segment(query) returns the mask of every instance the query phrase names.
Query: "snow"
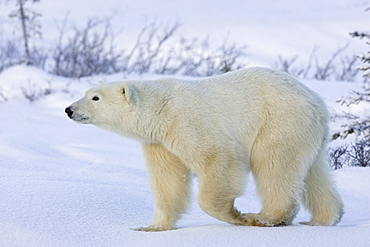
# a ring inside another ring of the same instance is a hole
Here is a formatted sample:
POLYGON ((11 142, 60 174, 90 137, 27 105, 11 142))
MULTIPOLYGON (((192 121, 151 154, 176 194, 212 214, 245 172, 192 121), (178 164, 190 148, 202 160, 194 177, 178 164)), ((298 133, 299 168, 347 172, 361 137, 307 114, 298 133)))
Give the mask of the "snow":
MULTIPOLYGON (((143 157, 139 143, 87 125, 78 125, 65 117, 64 108, 83 95, 84 91, 97 83, 100 79, 110 81, 122 79, 122 75, 105 75, 76 80, 53 76, 34 67, 16 66, 0 73, 0 88, 9 101, 0 103, 0 246, 8 247, 23 246, 39 247, 48 246, 257 246, 370 246, 370 168, 345 168, 332 172, 344 201, 346 214, 336 227, 309 227, 297 222, 309 220, 309 214, 302 208, 292 226, 271 228, 233 226, 210 217, 199 208, 196 201, 197 179, 193 178, 193 190, 190 210, 177 222, 178 230, 154 233, 138 232, 132 228, 150 225, 153 215, 153 201, 143 157), (51 88, 53 93, 30 103, 23 96, 22 90, 40 90, 51 88)), ((364 0, 309 1, 297 3, 291 0, 277 1, 235 1, 234 5, 230 5, 230 1, 187 1, 151 4, 145 0, 126 1, 122 4, 112 0, 100 1, 78 1, 74 4, 70 1, 56 0, 52 2, 42 1, 37 4, 44 13, 45 42, 56 35, 54 22, 60 22, 64 17, 66 11, 70 10, 70 22, 83 23, 89 15, 113 15, 117 24, 122 21, 125 34, 134 34, 142 25, 144 19, 150 17, 165 21, 177 19, 184 23, 184 32, 194 36, 206 34, 223 39, 229 31, 229 40, 247 44, 252 65, 257 64, 270 65, 277 54, 290 55, 308 55, 316 43, 329 53, 350 41, 349 52, 359 52, 363 46, 347 37, 349 32, 368 28, 369 13, 362 11, 367 6, 364 0)), ((304 80, 305 84, 320 94, 333 112, 341 107, 335 102, 352 90, 360 90, 362 83, 304 80)), ((244 212, 259 212, 260 206, 253 181, 250 177, 245 195, 236 200, 237 207, 244 212)), ((0 9, 0 18, 3 30, 11 30, 11 24, 5 16, 12 7, 7 1, 0 9)), ((362 115, 370 109, 362 106, 351 110, 362 115)), ((158 75, 130 76, 145 79, 158 78, 158 75)), ((340 125, 336 122, 331 124, 334 129, 340 125)))

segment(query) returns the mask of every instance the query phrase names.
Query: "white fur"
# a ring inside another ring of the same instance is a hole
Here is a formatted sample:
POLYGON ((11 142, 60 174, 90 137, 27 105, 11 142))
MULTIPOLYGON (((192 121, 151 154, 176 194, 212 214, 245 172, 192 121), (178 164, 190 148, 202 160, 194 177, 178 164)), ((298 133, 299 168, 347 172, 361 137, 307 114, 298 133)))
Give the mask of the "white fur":
POLYGON ((326 156, 326 140, 328 132, 328 114, 324 103, 318 95, 287 74, 266 68, 250 68, 196 81, 190 80, 164 79, 152 81, 136 81, 118 82, 103 84, 89 90, 83 98, 73 104, 70 108, 73 112, 72 119, 82 123, 90 123, 102 128, 139 140, 142 144, 148 167, 155 201, 155 217, 152 225, 137 230, 152 231, 169 230, 175 228, 175 222, 187 207, 189 190, 189 171, 197 173, 200 186, 198 199, 200 207, 208 214, 220 220, 237 225, 264 226, 277 226, 291 224, 299 209, 299 200, 302 199, 303 204, 312 214, 311 220, 305 224, 331 226, 339 222, 343 212, 343 204, 330 176, 330 169, 326 156), (262 204, 262 211, 257 214, 242 214, 234 208, 234 200, 243 193, 246 177, 249 171, 253 172, 262 204), (100 100, 92 100, 95 95, 100 100))

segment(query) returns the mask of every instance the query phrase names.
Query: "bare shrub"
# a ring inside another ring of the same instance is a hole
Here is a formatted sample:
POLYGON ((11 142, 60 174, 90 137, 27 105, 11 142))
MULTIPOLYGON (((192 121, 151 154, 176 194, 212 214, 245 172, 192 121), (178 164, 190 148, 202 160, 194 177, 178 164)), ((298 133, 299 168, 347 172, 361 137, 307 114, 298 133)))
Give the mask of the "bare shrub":
POLYGON ((342 168, 347 164, 348 166, 348 156, 347 154, 348 150, 348 146, 346 145, 342 145, 344 146, 340 146, 334 149, 330 149, 329 153, 329 157, 331 165, 334 169, 338 169, 342 168))
POLYGON ((294 66, 298 59, 298 55, 295 55, 295 56, 291 58, 287 58, 280 55, 279 54, 276 62, 275 60, 273 67, 277 69, 285 72, 293 76, 298 78, 302 77, 305 73, 305 69, 301 67, 297 68, 294 68, 294 66))
MULTIPOLYGON (((24 58, 23 52, 19 48, 21 45, 21 41, 13 39, 9 39, 0 43, 0 72, 12 66, 21 64, 25 63, 24 58)), ((29 58, 29 64, 44 69, 48 57, 46 53, 42 50, 35 46, 33 46, 30 51, 29 58)))
POLYGON ((331 166, 335 169, 339 169, 347 166, 366 167, 370 167, 370 139, 362 139, 352 144, 348 144, 331 149, 330 148, 329 155, 331 166))
POLYGON ((316 57, 316 67, 314 75, 314 78, 318 80, 330 80, 336 72, 336 66, 335 61, 338 56, 349 46, 347 45, 343 47, 338 49, 339 50, 335 51, 329 59, 323 63, 320 63, 318 59, 316 57))
POLYGON ((45 69, 45 66, 48 59, 48 54, 42 49, 38 47, 34 46, 30 49, 30 51, 29 60, 31 65, 39 68, 43 70, 45 69))
POLYGON ((369 140, 364 139, 357 142, 353 145, 351 150, 350 150, 349 154, 353 161, 353 166, 366 167, 370 166, 370 140, 369 140))
POLYGON ((175 32, 179 29, 180 25, 179 23, 175 23, 172 25, 165 27, 159 26, 156 22, 152 22, 142 28, 137 37, 135 44, 130 51, 126 56, 124 56, 122 67, 123 72, 128 74, 133 73, 143 74, 151 71, 152 67, 158 67, 155 69, 157 72, 164 73, 171 70, 167 67, 173 58, 171 55, 172 49, 167 47, 167 43, 173 36, 175 32), (164 53, 168 52, 169 49, 169 56, 165 57, 164 53))
POLYGON ((352 82, 355 81, 359 71, 357 68, 358 66, 357 61, 357 57, 354 55, 350 56, 346 56, 341 58, 340 64, 339 68, 337 68, 336 78, 335 79, 339 81, 348 81, 352 82))
POLYGON ((233 70, 243 67, 245 65, 241 61, 245 55, 244 51, 246 47, 233 44, 228 44, 227 39, 219 46, 215 46, 211 45, 208 38, 201 40, 197 38, 186 38, 174 36, 182 24, 177 22, 164 26, 154 22, 145 25, 140 31, 132 48, 128 50, 117 52, 113 44, 115 37, 108 19, 104 21, 96 18, 92 18, 87 21, 86 27, 78 28, 74 28, 69 39, 65 42, 66 31, 65 24, 60 30, 60 37, 53 50, 53 67, 51 72, 57 75, 74 78, 79 78, 96 74, 108 74, 118 72, 122 72, 127 75, 132 73, 141 74, 146 73, 169 74, 178 74, 194 76, 206 76, 224 73, 233 70))
POLYGON ((23 96, 31 103, 55 92, 55 91, 52 87, 51 81, 47 81, 47 87, 44 88, 40 87, 33 83, 29 80, 27 84, 27 86, 22 86, 22 88, 21 88, 23 96))
POLYGON ((207 76, 225 73, 242 67, 245 65, 240 60, 245 56, 244 51, 246 47, 244 46, 237 46, 236 44, 228 45, 226 40, 221 46, 212 49, 212 44, 211 46, 208 36, 202 40, 196 38, 189 39, 181 38, 179 45, 173 48, 171 56, 172 58, 172 72, 190 76, 207 76))
POLYGON ((52 56, 54 65, 51 71, 54 74, 66 77, 79 78, 96 74, 111 74, 119 71, 118 65, 118 61, 120 57, 116 51, 114 45, 115 38, 113 34, 109 20, 103 20, 96 18, 90 18, 84 27, 80 28, 74 27, 72 36, 64 43, 65 33, 65 27, 61 27, 59 40, 54 47, 52 56))
POLYGON ((323 80, 327 81, 331 80, 346 81, 354 81, 358 75, 357 64, 356 56, 341 56, 348 46, 348 45, 340 48, 336 51, 326 60, 324 60, 317 55, 318 48, 316 47, 313 49, 310 55, 306 66, 301 65, 297 63, 298 59, 297 55, 291 58, 284 57, 279 54, 276 61, 274 62, 273 67, 286 72, 297 78, 310 79, 323 80))
POLYGON ((19 49, 19 42, 18 42, 14 40, 7 40, 0 45, 0 72, 10 67, 21 63, 23 57, 19 49))
POLYGON ((159 74, 178 74, 194 76, 206 76, 224 73, 233 70, 241 68, 245 65, 240 61, 245 55, 244 51, 246 47, 233 44, 229 45, 226 38, 223 44, 215 48, 210 44, 208 36, 202 40, 198 38, 187 38, 183 37, 177 38, 175 34, 181 25, 178 23, 163 27, 154 22, 144 26, 139 34, 135 44, 128 54, 124 56, 123 68, 123 72, 128 74, 133 73, 141 74, 151 72, 159 74))
MULTIPOLYGON (((198 76, 203 75, 207 69, 206 68, 210 67, 212 62, 211 55, 209 38, 207 37, 202 40, 196 37, 190 38, 181 37, 179 41, 179 45, 174 47, 173 50, 174 63, 173 65, 175 73, 178 73, 183 75, 198 76), (204 68, 200 68, 203 66, 204 68)), ((211 74, 210 72, 207 74, 211 74)))
POLYGON ((4 92, 3 88, 4 87, 0 86, 0 102, 4 102, 8 101, 8 99, 4 92))
POLYGON ((234 43, 230 45, 228 44, 226 39, 224 43, 219 47, 214 50, 206 60, 205 58, 205 64, 206 64, 204 73, 200 75, 207 76, 225 73, 230 71, 239 69, 245 66, 244 62, 238 61, 243 57, 245 57, 245 52, 246 46, 238 46, 234 43))

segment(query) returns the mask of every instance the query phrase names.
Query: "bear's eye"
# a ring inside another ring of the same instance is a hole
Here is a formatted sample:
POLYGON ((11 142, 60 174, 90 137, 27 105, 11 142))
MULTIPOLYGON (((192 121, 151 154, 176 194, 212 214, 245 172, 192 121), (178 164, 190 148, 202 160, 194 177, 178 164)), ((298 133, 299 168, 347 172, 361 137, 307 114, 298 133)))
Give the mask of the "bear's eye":
POLYGON ((91 99, 94 101, 98 101, 99 99, 99 97, 97 96, 95 96, 91 99))

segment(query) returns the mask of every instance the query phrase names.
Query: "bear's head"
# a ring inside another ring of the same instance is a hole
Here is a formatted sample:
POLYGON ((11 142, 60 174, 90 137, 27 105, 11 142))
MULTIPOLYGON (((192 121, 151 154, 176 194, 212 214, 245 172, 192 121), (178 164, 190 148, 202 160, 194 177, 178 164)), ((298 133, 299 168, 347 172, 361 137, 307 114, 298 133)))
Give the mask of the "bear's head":
POLYGON ((75 102, 64 110, 68 117, 78 123, 85 124, 92 124, 98 127, 132 138, 147 142, 158 141, 159 136, 166 132, 166 127, 162 127, 161 119, 158 115, 163 109, 163 99, 157 94, 153 95, 153 91, 151 87, 154 83, 145 84, 141 81, 128 81, 124 82, 117 82, 105 83, 88 90, 83 98, 75 102), (146 91, 143 90, 144 86, 146 91), (159 105, 158 110, 156 107, 159 105))
POLYGON ((65 110, 69 118, 79 123, 86 124, 93 124, 102 127, 105 125, 113 126, 118 121, 122 122, 124 118, 130 111, 131 92, 127 84, 118 82, 114 82, 100 85, 90 89, 85 94, 85 96, 68 107, 65 110))

